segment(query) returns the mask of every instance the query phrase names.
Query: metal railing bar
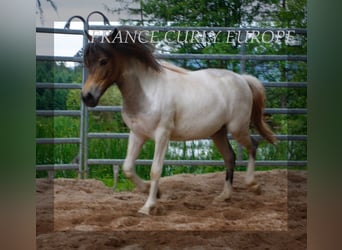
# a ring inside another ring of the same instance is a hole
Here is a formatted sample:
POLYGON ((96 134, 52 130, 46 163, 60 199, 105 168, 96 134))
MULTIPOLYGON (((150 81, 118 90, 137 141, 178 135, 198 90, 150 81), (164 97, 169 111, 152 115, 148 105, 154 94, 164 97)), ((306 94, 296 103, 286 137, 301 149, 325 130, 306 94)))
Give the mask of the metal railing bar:
MULTIPOLYGON (((224 166, 224 162, 219 160, 214 161, 188 160, 165 160, 163 165, 184 166, 224 166)), ((285 166, 289 167, 290 166, 307 166, 309 162, 305 161, 255 161, 256 166, 272 166, 272 167, 276 166, 280 167, 285 166)), ((36 166, 36 171, 45 171, 68 170, 78 170, 78 164, 40 164, 36 166)), ((89 165, 122 165, 125 161, 122 159, 89 159, 88 162, 89 165)), ((143 165, 147 166, 152 164, 152 160, 137 160, 135 165, 143 165)), ((237 161, 235 166, 246 166, 248 163, 248 161, 237 161)))
POLYGON ((38 82, 40 83, 36 83, 36 88, 43 89, 80 89, 82 88, 82 84, 74 83, 42 83, 38 82))
MULTIPOLYGON (((170 30, 175 31, 208 31, 208 32, 212 31, 216 32, 220 31, 224 32, 231 31, 237 32, 235 31, 257 31, 264 32, 268 31, 272 32, 283 31, 288 32, 292 31, 296 34, 307 34, 307 30, 302 28, 271 28, 249 27, 187 27, 167 26, 130 26, 137 29, 138 30, 154 31, 158 31, 165 32, 170 30)), ((88 30, 113 30, 113 29, 118 26, 108 25, 90 25, 88 30)))
POLYGON ((81 114, 82 113, 78 110, 36 110, 36 115, 39 116, 80 116, 81 114))
MULTIPOLYGON (((307 139, 307 135, 279 135, 279 134, 274 136, 280 141, 306 141, 307 139)), ((262 135, 254 134, 250 136, 258 140, 263 139, 262 135)), ((229 138, 232 139, 234 138, 229 138)))
MULTIPOLYGON (((307 109, 305 108, 266 108, 264 111, 265 114, 307 114, 307 109)), ((121 112, 122 110, 122 106, 98 106, 94 108, 88 108, 88 111, 115 112, 121 112)))
POLYGON ((154 54, 157 59, 183 59, 192 60, 190 59, 197 60, 238 60, 269 61, 306 61, 308 56, 304 55, 252 55, 248 54, 250 55, 222 54, 181 54, 179 53, 165 54, 156 53, 154 54))
POLYGON ((128 139, 129 135, 129 133, 103 133, 91 132, 93 133, 88 133, 88 138, 91 139, 128 139))
MULTIPOLYGON (((166 54, 154 53, 155 57, 158 59, 183 59, 192 60, 190 59, 197 60, 237 60, 270 61, 306 61, 308 56, 304 55, 238 55, 228 54, 224 55, 220 54, 179 54, 181 53, 166 54)), ((81 57, 59 56, 37 55, 35 60, 42 61, 62 61, 79 62, 83 62, 83 59, 81 57)))
MULTIPOLYGON (((61 144, 65 143, 72 144, 76 144, 80 143, 80 139, 78 138, 36 138, 36 143, 39 144, 61 144)), ((129 135, 128 133, 88 133, 88 138, 91 139, 127 139, 129 135)), ((307 136, 305 135, 276 135, 277 140, 294 141, 305 141, 307 140, 307 136)), ((254 138, 257 139, 261 139, 263 138, 259 135, 254 134, 256 135, 250 135, 254 138)), ((233 140, 233 139, 229 134, 228 139, 233 140)))
MULTIPOLYGON (((224 166, 224 160, 164 160, 163 165, 186 166, 224 166)), ((309 163, 306 161, 255 161, 256 166, 305 166, 309 163)), ((88 165, 123 165, 124 161, 123 159, 88 159, 88 165)), ((135 163, 137 165, 151 165, 153 161, 149 160, 138 159, 135 163)), ((248 163, 248 161, 237 161, 235 166, 246 166, 248 163)))
POLYGON ((88 111, 97 112, 121 112, 122 110, 122 106, 99 106, 92 108, 88 108, 88 111))
MULTIPOLYGON (((104 133, 90 132, 92 133, 88 133, 88 138, 91 139, 128 139, 129 135, 129 133, 104 133)), ((307 139, 307 135, 276 135, 276 138, 281 141, 306 141, 307 139)), ((252 137, 256 139, 262 139, 261 135, 253 134, 252 137)), ((228 138, 229 140, 233 140, 233 137, 229 135, 228 138)), ((206 138, 209 139, 211 138, 206 138)))
POLYGON ((76 57, 64 56, 60 56, 42 55, 37 55, 36 58, 37 61, 62 61, 77 62, 81 63, 83 62, 83 58, 81 57, 76 57))
MULTIPOLYGON (((82 84, 76 83, 36 83, 36 88, 41 89, 80 89, 82 88, 82 84)), ((284 88, 305 88, 307 87, 307 83, 301 82, 263 82, 264 87, 277 88, 277 87, 284 88)))
POLYGON ((264 111, 265 114, 307 114, 307 109, 305 108, 266 108, 264 111))
POLYGON ((63 143, 72 144, 79 144, 80 142, 80 138, 76 137, 78 138, 36 138, 36 143, 39 144, 65 144, 63 143))
POLYGON ((263 82, 264 87, 277 88, 279 87, 284 88, 307 88, 307 86, 308 86, 306 82, 263 82))
MULTIPOLYGON (((249 27, 240 27, 242 28, 236 27, 191 27, 157 26, 130 26, 139 30, 154 31, 158 31, 165 32, 170 30, 175 31, 206 31, 210 32, 212 31, 217 32, 219 31, 224 32, 231 31, 235 32, 240 31, 253 31, 268 32, 266 31, 275 32, 280 31, 289 32, 293 32, 296 34, 307 34, 307 30, 302 28, 271 28, 249 27)), ((46 27, 37 27, 36 30, 37 33, 49 33, 64 34, 68 34, 83 35, 83 30, 77 29, 50 28, 46 27)), ((90 25, 88 30, 112 30, 118 26, 109 25, 90 25)))
POLYGON ((36 165, 36 170, 39 171, 48 171, 65 170, 78 170, 78 164, 38 164, 40 165, 36 165))
MULTIPOLYGON (((42 88, 61 89, 80 89, 82 88, 82 84, 80 83, 49 83, 37 82, 36 84, 36 88, 42 88)), ((307 87, 307 82, 262 82, 265 88, 266 87, 307 87)))
POLYGON ((36 32, 39 33, 62 34, 78 35, 82 35, 84 34, 83 30, 79 29, 68 29, 58 28, 40 27, 36 27, 36 32))

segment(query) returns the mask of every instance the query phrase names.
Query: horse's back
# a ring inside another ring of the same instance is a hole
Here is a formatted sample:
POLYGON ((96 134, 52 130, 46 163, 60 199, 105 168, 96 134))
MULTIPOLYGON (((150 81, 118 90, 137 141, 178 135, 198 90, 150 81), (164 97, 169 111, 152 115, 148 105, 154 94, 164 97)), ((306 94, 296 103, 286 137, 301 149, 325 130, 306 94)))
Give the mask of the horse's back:
POLYGON ((222 69, 203 69, 205 70, 191 71, 174 78, 174 81, 169 83, 172 89, 169 93, 174 95, 174 102, 172 105, 176 106, 174 117, 174 129, 171 137, 175 140, 196 139, 210 136, 217 131, 223 126, 231 123, 235 124, 241 121, 248 122, 245 118, 247 116, 249 120, 252 101, 252 95, 247 83, 240 75, 230 71, 222 69))
MULTIPOLYGON (((196 84, 196 88, 200 88, 204 85, 206 89, 205 94, 208 98, 218 98, 224 100, 226 108, 228 108, 232 113, 237 107, 242 112, 246 105, 247 110, 252 104, 252 94, 249 86, 245 78, 241 75, 229 70, 223 69, 204 69, 202 70, 194 71, 191 73, 197 80, 196 84)), ((201 101, 205 101, 205 99, 201 101)))

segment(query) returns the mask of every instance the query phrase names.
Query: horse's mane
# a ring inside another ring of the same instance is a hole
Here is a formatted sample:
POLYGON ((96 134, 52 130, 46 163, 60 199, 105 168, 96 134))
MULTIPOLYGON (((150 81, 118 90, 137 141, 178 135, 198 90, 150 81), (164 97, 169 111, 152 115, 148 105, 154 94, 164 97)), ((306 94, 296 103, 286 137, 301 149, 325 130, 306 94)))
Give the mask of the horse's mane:
POLYGON ((154 46, 150 43, 144 33, 136 29, 130 27, 124 26, 116 28, 106 37, 99 36, 95 37, 91 43, 88 43, 84 53, 85 64, 91 61, 92 55, 99 49, 104 53, 109 56, 112 54, 112 50, 115 49, 119 53, 127 57, 135 58, 136 59, 149 68, 151 68, 156 71, 161 71, 161 66, 154 56, 153 54, 154 50, 154 46))
POLYGON ((160 64, 162 67, 177 73, 184 74, 188 73, 189 71, 183 68, 177 66, 173 64, 169 63, 165 61, 160 61, 160 64))

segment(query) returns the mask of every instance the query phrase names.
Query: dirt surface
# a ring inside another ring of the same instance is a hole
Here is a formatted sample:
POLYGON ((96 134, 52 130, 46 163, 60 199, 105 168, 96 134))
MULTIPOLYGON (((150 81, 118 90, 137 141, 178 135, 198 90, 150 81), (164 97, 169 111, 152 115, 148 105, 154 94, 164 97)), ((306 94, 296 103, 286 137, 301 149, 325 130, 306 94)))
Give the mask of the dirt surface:
POLYGON ((157 206, 153 209, 151 217, 136 213, 148 196, 137 191, 125 192, 114 192, 97 180, 82 180, 58 179, 51 181, 40 179, 36 181, 37 187, 37 249, 297 249, 306 249, 306 189, 307 173, 302 171, 272 170, 274 171, 256 172, 256 178, 262 186, 262 193, 258 195, 247 189, 244 184, 244 172, 236 172, 234 178, 234 190, 232 198, 228 201, 216 203, 212 201, 222 191, 225 172, 200 175, 185 174, 162 178, 160 182, 160 190, 162 195, 157 206))

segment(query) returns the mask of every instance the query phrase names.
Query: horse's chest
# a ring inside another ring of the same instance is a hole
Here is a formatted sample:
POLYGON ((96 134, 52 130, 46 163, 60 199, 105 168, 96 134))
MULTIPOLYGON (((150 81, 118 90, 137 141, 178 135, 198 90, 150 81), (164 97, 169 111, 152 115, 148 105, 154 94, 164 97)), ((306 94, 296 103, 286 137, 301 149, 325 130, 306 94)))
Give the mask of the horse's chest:
POLYGON ((124 122, 125 122, 129 129, 135 133, 135 134, 143 136, 149 138, 153 138, 154 130, 156 126, 157 123, 155 118, 151 115, 145 114, 131 114, 123 112, 122 114, 124 122))

